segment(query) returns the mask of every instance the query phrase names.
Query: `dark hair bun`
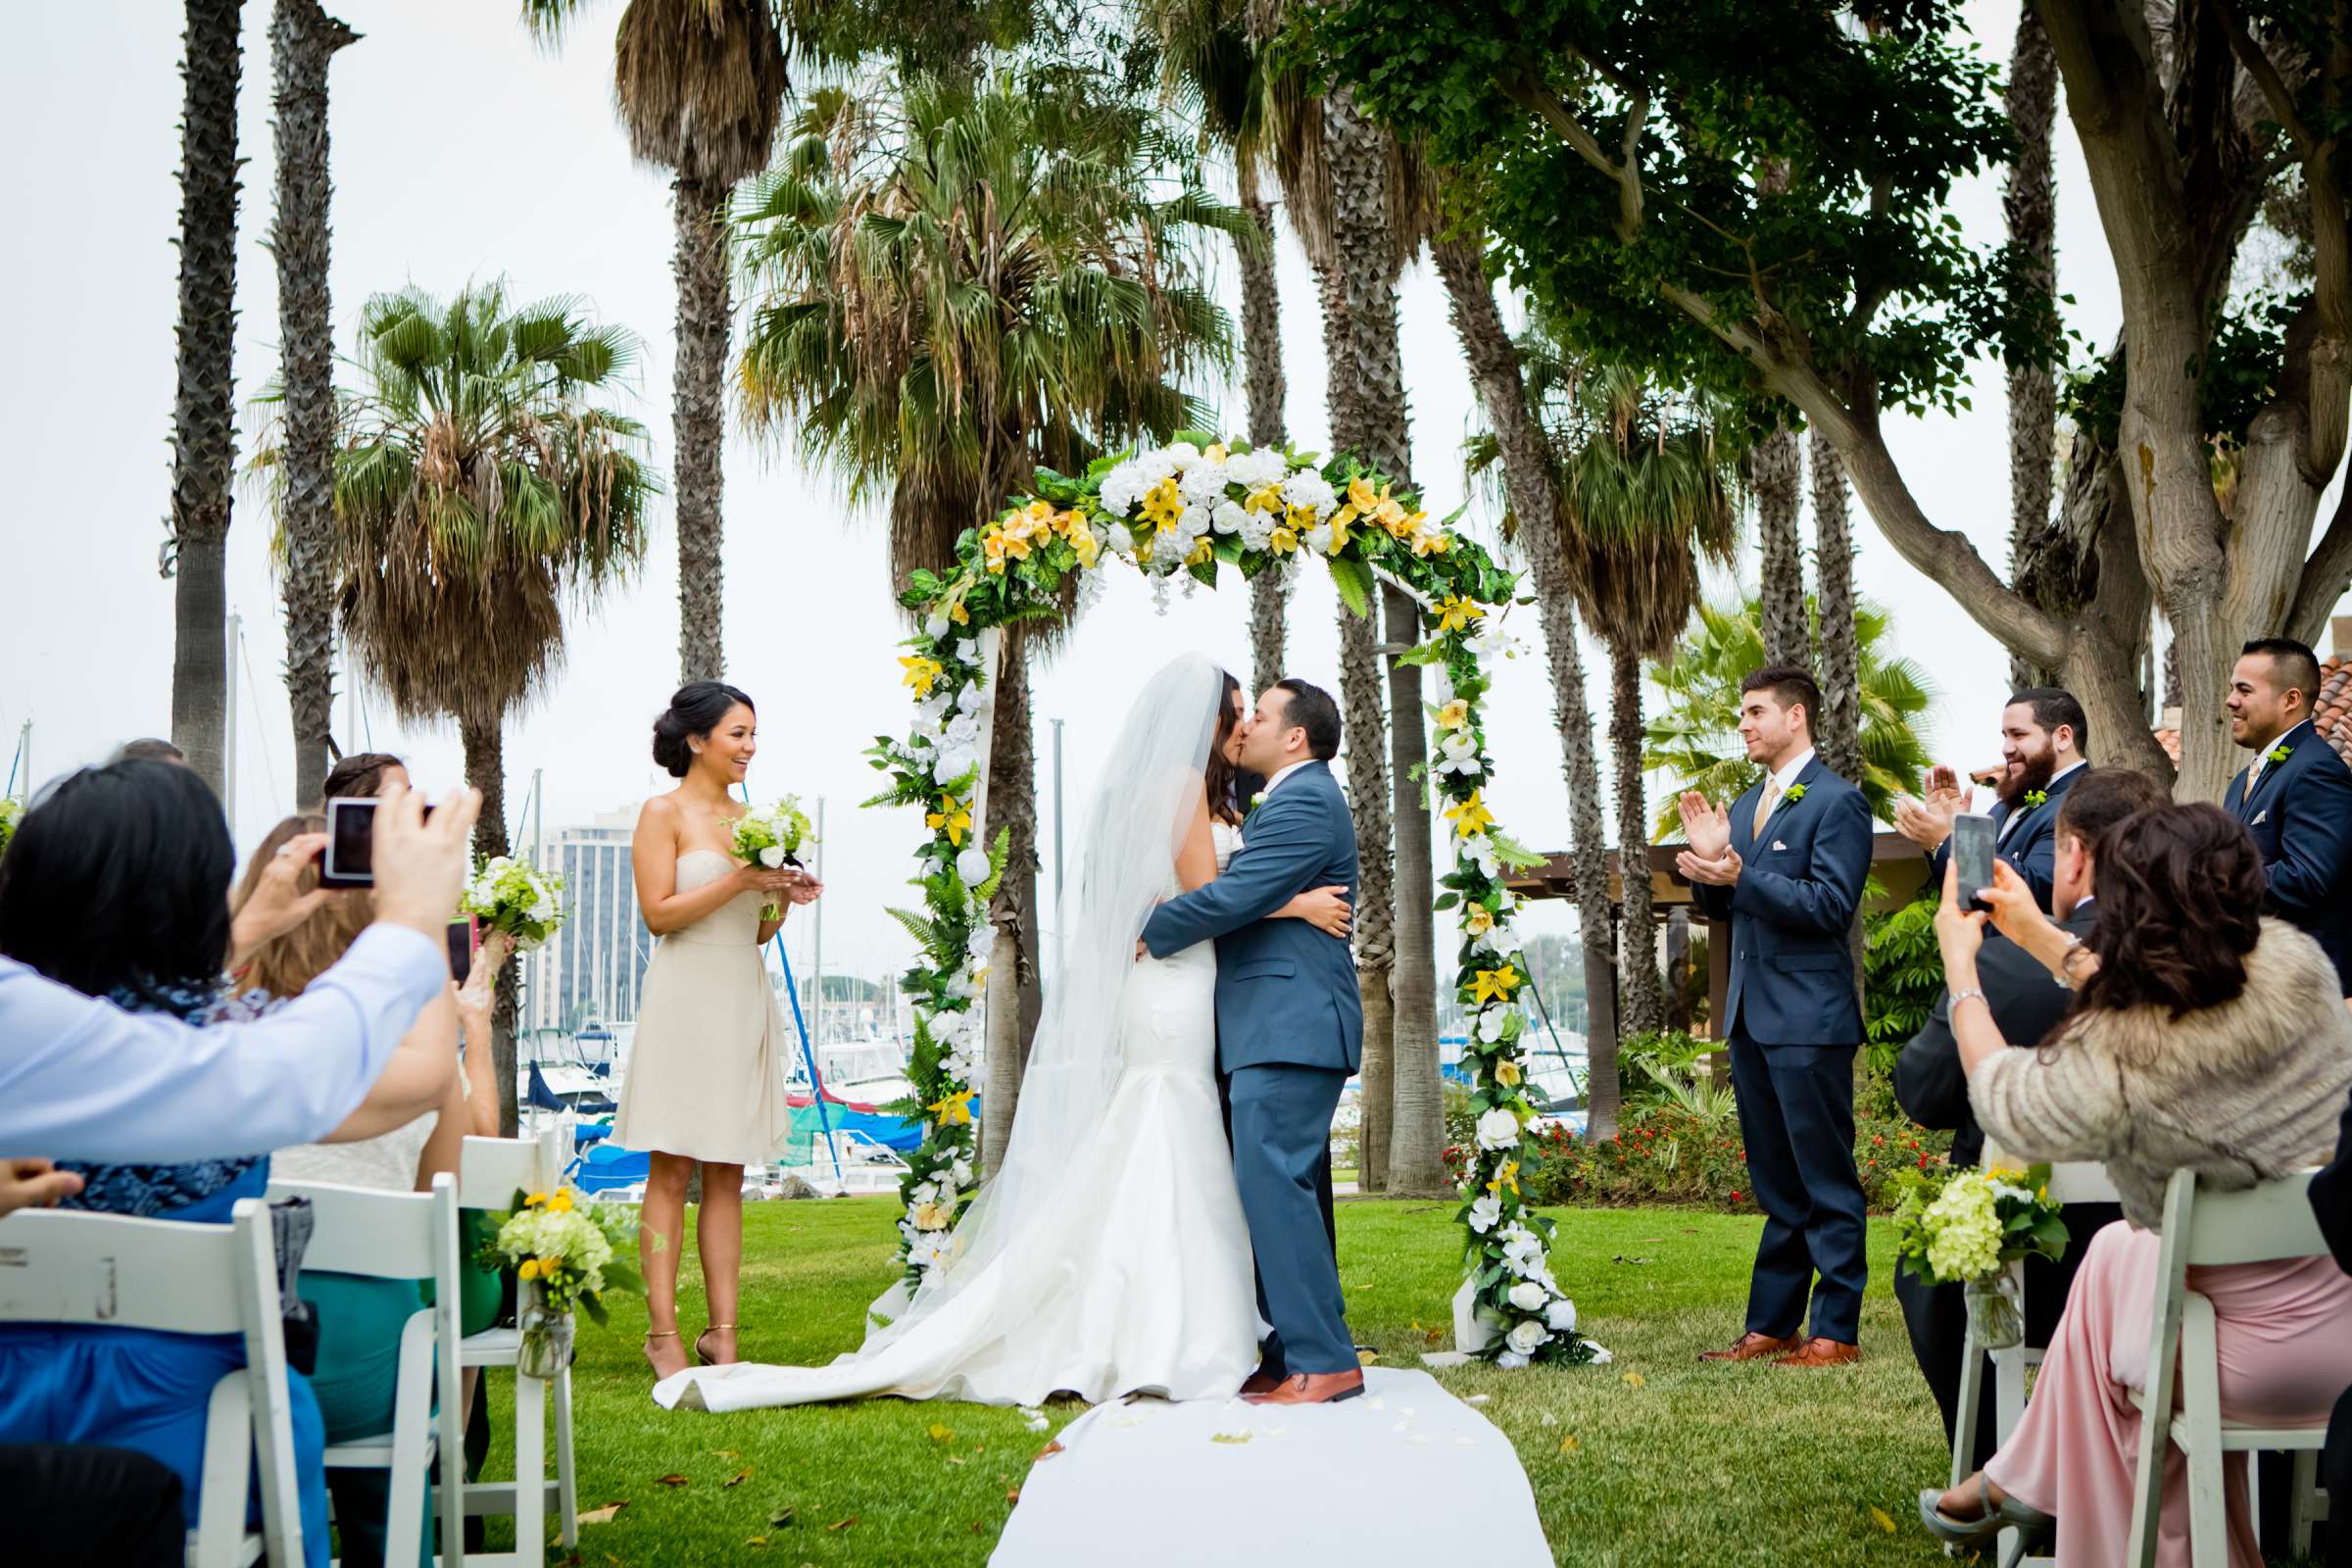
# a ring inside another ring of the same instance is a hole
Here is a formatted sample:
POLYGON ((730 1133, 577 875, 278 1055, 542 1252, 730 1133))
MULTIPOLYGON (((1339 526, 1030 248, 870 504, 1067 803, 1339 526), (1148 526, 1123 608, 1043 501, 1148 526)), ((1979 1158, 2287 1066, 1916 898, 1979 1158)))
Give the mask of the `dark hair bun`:
POLYGON ((757 710, 748 694, 718 681, 694 681, 682 686, 673 696, 667 709, 654 720, 652 758, 673 777, 683 778, 689 770, 694 757, 689 739, 708 736, 735 705, 757 710))

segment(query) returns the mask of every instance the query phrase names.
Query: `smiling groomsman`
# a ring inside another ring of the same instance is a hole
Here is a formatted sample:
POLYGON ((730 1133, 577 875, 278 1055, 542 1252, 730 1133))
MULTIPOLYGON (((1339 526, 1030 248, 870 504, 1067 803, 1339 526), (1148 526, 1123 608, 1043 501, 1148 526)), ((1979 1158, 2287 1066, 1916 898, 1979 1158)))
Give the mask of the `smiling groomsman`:
POLYGON ((1784 1367, 1824 1367, 1857 1359, 1860 1304, 1867 1280, 1863 1195, 1853 1158, 1853 1055, 1863 1037, 1848 933, 1863 893, 1873 844, 1870 812, 1858 788, 1828 770, 1815 755, 1810 724, 1821 699, 1813 677, 1797 666, 1767 666, 1743 680, 1739 734, 1765 776, 1726 812, 1691 791, 1679 804, 1690 846, 1676 859, 1703 914, 1730 923, 1732 958, 1724 1023, 1750 1183, 1765 1216, 1741 1339, 1702 1359, 1741 1361, 1771 1358, 1784 1367), (1810 1339, 1799 1338, 1811 1291, 1810 1339))
MULTIPOLYGON (((2065 689, 2046 687, 2017 691, 2004 708, 2001 724, 2003 767, 1990 814, 1996 825, 1996 855, 2011 863, 2030 885, 2044 912, 2051 910, 2056 851, 2056 825, 2061 800, 2087 764, 2087 718, 2079 701, 2065 689)), ((1942 886, 1954 814, 1971 808, 1971 794, 1948 765, 1933 768, 1925 800, 1897 803, 1897 830, 1929 853, 1931 888, 1942 886)))
POLYGON ((2232 781, 2222 804, 2247 825, 2263 857, 2269 880, 2264 910, 2300 927, 2319 943, 2336 966, 2346 996, 2352 992, 2352 771, 2313 726, 2312 713, 2320 686, 2320 665, 2311 648, 2288 638, 2263 638, 2246 643, 2232 672, 2227 704, 2232 740, 2256 755, 2232 781))

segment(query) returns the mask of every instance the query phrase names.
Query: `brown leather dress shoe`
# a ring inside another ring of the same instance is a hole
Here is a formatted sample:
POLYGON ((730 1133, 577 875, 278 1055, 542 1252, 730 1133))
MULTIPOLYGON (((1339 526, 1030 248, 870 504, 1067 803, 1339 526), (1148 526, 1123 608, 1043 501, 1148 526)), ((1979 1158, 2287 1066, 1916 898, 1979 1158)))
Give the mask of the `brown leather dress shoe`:
POLYGON ((1802 1342, 1794 1337, 1776 1337, 1749 1330, 1731 1347, 1725 1349, 1703 1352, 1699 1358, 1703 1361, 1726 1361, 1742 1362, 1777 1357, 1798 1349, 1802 1342))
POLYGON ((1364 1391, 1364 1381, 1360 1369, 1331 1374, 1297 1373, 1284 1378, 1277 1388, 1269 1392, 1246 1396, 1248 1402, 1259 1405, 1294 1405, 1336 1402, 1360 1396, 1364 1391))
POLYGON ((1853 1363, 1859 1359, 1859 1346, 1817 1336, 1809 1339, 1791 1353, 1777 1357, 1774 1365, 1803 1369, 1827 1367, 1853 1363))
POLYGON ((1284 1376, 1262 1365, 1250 1376, 1240 1388, 1239 1396, 1246 1398, 1270 1393, 1280 1386, 1285 1380, 1284 1376))

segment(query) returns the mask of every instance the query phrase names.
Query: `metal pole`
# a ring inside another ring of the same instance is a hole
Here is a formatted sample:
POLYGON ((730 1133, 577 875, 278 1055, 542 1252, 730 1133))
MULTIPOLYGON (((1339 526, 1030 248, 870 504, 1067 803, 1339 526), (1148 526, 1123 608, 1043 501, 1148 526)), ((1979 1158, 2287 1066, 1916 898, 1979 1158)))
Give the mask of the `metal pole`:
MULTIPOLYGON (((544 768, 533 768, 532 788, 533 845, 531 862, 534 868, 543 872, 546 868, 544 830, 544 768)), ((547 946, 544 942, 534 954, 527 980, 525 1000, 534 1009, 545 978, 545 967, 549 957, 547 946)), ((543 1017, 540 1026, 545 1027, 552 1023, 560 1025, 561 1019, 548 1020, 543 1017)), ((610 1023, 609 1017, 602 1021, 610 1023)))
POLYGON ((236 764, 238 728, 236 692, 239 644, 241 640, 241 616, 232 611, 227 617, 225 632, 227 645, 223 725, 223 801, 233 842, 237 842, 235 829, 237 816, 236 764))
MULTIPOLYGON (((824 905, 820 898, 814 906, 812 970, 814 989, 812 1007, 814 1041, 823 1044, 826 1007, 822 947, 824 905)), ((820 883, 823 879, 826 805, 825 797, 820 795, 817 800, 815 859, 814 876, 820 883)))

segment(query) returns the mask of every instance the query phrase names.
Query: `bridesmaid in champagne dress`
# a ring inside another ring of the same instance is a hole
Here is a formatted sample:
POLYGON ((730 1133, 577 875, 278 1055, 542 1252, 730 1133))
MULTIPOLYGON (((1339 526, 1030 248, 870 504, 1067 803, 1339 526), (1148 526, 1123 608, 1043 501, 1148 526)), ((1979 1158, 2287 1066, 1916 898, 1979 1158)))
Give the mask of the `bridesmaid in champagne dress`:
POLYGON ((765 868, 738 860, 731 852, 732 821, 746 809, 736 792, 756 752, 756 712, 747 694, 714 681, 682 686, 654 726, 653 758, 682 783, 646 803, 636 826, 631 857, 644 922, 660 941, 645 977, 634 1043, 612 1136, 616 1146, 650 1152, 651 1170, 641 1215, 640 1255, 648 1292, 650 1326, 644 1352, 659 1378, 673 1375, 689 1363, 679 1337, 676 1293, 687 1183, 697 1163, 703 1167, 697 1237, 707 1299, 708 1325, 693 1343, 697 1357, 709 1364, 734 1363, 741 1250, 743 1167, 772 1155, 790 1128, 783 1083, 789 1037, 760 955, 792 906, 813 901, 821 886, 796 867, 765 868), (765 906, 780 907, 775 919, 760 918, 765 906))

